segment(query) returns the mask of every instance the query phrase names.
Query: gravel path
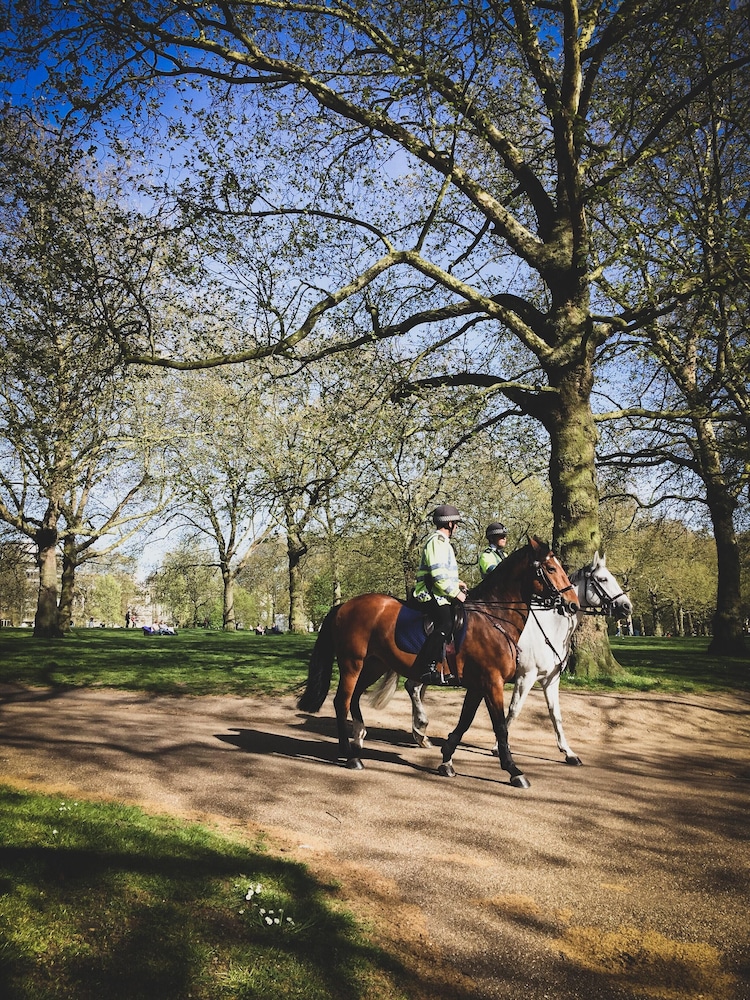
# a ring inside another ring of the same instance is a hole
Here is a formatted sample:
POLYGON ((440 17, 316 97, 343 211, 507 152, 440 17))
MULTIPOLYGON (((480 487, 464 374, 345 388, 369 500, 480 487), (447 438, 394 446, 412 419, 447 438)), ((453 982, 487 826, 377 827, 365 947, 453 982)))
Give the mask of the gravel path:
MULTIPOLYGON (((304 861, 323 877, 340 879, 348 905, 377 927, 381 937, 421 978, 420 997, 436 1000, 616 1000, 621 997, 672 1000, 750 1000, 750 838, 750 696, 591 695, 562 692, 566 733, 585 766, 570 768, 559 757, 541 694, 535 690, 510 736, 514 755, 531 782, 530 790, 513 789, 489 749, 494 741, 484 708, 455 756, 456 779, 438 778, 439 749, 419 750, 411 744, 409 699, 401 690, 384 711, 363 706, 369 727, 361 773, 336 765, 333 711, 330 698, 317 717, 298 713, 292 699, 167 698, 105 690, 44 691, 0 687, 0 781, 55 792, 113 798, 238 829, 268 829, 276 848, 304 861)), ((438 745, 457 719, 461 695, 454 691, 429 693, 430 734, 438 745)))

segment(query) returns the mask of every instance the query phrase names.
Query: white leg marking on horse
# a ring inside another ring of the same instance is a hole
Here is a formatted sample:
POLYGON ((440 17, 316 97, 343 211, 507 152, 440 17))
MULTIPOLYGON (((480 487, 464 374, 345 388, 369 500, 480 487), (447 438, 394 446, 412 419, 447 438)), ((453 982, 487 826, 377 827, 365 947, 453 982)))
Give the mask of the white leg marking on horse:
POLYGON ((352 720, 352 738, 351 742, 360 749, 363 749, 363 744, 367 731, 364 725, 357 720, 352 720))

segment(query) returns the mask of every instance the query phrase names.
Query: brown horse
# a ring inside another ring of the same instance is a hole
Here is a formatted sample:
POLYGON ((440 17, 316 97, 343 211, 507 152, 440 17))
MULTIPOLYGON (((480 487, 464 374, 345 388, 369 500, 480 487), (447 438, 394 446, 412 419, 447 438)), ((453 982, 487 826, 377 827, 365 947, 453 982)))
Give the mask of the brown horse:
MULTIPOLYGON (((528 787, 528 781, 516 765, 510 753, 504 709, 504 684, 515 674, 517 642, 526 621, 532 596, 558 602, 562 610, 577 611, 576 591, 549 545, 533 536, 469 593, 465 603, 466 627, 462 642, 457 643, 455 670, 467 692, 459 726, 448 738, 442 757, 447 763, 483 699, 486 703, 498 742, 500 763, 516 787, 528 787)), ((364 594, 330 610, 324 621, 310 659, 306 689, 297 703, 301 711, 318 712, 330 689, 334 656, 338 662, 340 679, 334 701, 338 734, 338 757, 345 760, 348 768, 361 769, 363 765, 357 749, 350 744, 346 728, 349 711, 362 724, 359 702, 362 693, 388 670, 413 679, 414 653, 405 651, 395 642, 398 616, 410 612, 403 602, 382 594, 364 594)), ((443 764, 441 773, 450 774, 443 764)), ((360 729, 360 745, 365 729, 360 729)))

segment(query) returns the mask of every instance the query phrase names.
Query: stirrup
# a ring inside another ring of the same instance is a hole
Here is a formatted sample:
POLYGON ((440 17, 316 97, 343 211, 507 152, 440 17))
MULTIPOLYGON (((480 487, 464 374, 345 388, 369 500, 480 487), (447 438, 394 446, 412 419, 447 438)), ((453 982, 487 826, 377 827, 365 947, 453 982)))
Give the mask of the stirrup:
POLYGON ((441 686, 460 686, 460 681, 451 673, 441 673, 436 666, 432 666, 427 672, 421 675, 420 680, 423 683, 441 686))

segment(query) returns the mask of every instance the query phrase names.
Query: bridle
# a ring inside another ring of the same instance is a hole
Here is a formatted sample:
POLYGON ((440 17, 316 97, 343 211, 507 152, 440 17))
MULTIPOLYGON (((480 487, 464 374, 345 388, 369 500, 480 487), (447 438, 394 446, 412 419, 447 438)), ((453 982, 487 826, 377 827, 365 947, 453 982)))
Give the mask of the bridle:
POLYGON ((591 566, 586 566, 574 573, 572 580, 582 575, 585 582, 583 599, 580 610, 583 614, 592 615, 608 616, 613 612, 615 603, 621 598, 627 595, 621 590, 613 596, 609 595, 595 576, 595 569, 591 566), (587 598, 589 586, 600 602, 599 606, 588 603, 587 598))
POLYGON ((557 587, 551 578, 546 566, 546 561, 535 560, 533 564, 537 576, 552 594, 548 596, 536 596, 532 598, 533 605, 547 609, 557 609, 560 614, 576 614, 571 604, 562 598, 567 591, 576 589, 573 582, 561 589, 557 587))

